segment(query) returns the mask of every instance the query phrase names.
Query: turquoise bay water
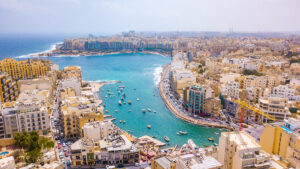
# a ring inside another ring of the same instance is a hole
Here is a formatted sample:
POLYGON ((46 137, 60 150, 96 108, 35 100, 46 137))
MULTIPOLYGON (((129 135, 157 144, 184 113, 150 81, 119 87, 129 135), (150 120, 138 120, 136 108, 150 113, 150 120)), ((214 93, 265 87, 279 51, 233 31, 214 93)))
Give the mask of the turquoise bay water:
POLYGON ((120 54, 97 56, 63 57, 54 57, 50 59, 59 65, 61 70, 64 66, 73 65, 77 65, 81 66, 83 79, 89 81, 119 80, 123 83, 107 84, 100 91, 100 95, 109 112, 103 114, 109 114, 116 118, 114 122, 116 125, 125 130, 138 137, 145 135, 154 136, 159 140, 164 141, 163 137, 168 136, 171 140, 169 145, 182 145, 186 143, 189 138, 194 140, 195 143, 200 146, 213 144, 206 139, 212 136, 217 143, 219 135, 216 135, 215 132, 220 132, 215 128, 208 128, 187 123, 177 118, 168 110, 160 96, 157 85, 163 65, 170 63, 170 58, 165 56, 150 54, 137 53, 133 54, 120 54), (124 104, 121 106, 117 104, 124 92, 126 96, 126 101, 131 99, 132 105, 124 104), (117 90, 120 85, 125 86, 125 88, 119 96, 117 90), (108 91, 114 93, 115 97, 110 98, 110 97, 105 98, 108 91), (189 134, 180 136, 176 134, 179 131, 187 131, 189 134), (143 108, 147 110, 149 108, 153 110, 150 112, 142 113, 143 108), (151 129, 147 129, 146 125, 152 125, 151 129), (125 120, 125 124, 118 121, 125 120), (114 111, 118 109, 118 113, 114 111), (157 113, 153 113, 154 109, 157 113), (136 100, 139 97, 140 101, 136 100))
MULTIPOLYGON (((105 92, 100 91, 100 95, 103 99, 109 112, 104 114, 110 114, 116 119, 115 124, 126 131, 130 130, 132 134, 139 137, 145 135, 155 136, 162 141, 164 136, 170 137, 170 145, 181 145, 186 143, 189 138, 193 139, 196 144, 200 146, 213 144, 206 139, 213 136, 217 143, 219 135, 214 134, 219 130, 212 128, 207 128, 190 124, 183 121, 177 118, 168 110, 160 96, 158 89, 155 83, 159 74, 160 73, 156 73, 156 78, 154 77, 155 71, 159 72, 159 67, 164 65, 170 62, 170 58, 165 56, 149 54, 121 54, 115 55, 93 56, 67 57, 52 57, 51 60, 57 63, 61 70, 64 66, 73 65, 77 65, 81 66, 82 70, 83 79, 91 81, 119 80, 123 83, 104 85, 105 92), (126 94, 126 99, 132 100, 132 105, 125 105, 119 106, 117 101, 121 98, 117 94, 117 88, 121 85, 125 85, 124 93, 126 94), (117 97, 105 99, 107 89, 110 89, 117 97), (180 130, 189 132, 187 136, 179 136, 176 134, 180 130), (144 114, 140 110, 150 108, 158 113, 148 112, 144 114), (126 124, 119 123, 120 120, 126 120, 126 124), (146 125, 152 125, 151 129, 146 128, 146 125), (141 99, 138 103, 136 100, 137 97, 141 99), (129 108, 133 111, 128 112, 129 108), (118 108, 118 112, 114 111, 118 108)), ((40 36, 0 35, 0 58, 11 57, 17 57, 14 59, 25 59, 28 54, 41 52, 50 49, 52 45, 58 42, 62 42, 65 36, 40 36), (22 58, 17 56, 23 55, 22 58)))

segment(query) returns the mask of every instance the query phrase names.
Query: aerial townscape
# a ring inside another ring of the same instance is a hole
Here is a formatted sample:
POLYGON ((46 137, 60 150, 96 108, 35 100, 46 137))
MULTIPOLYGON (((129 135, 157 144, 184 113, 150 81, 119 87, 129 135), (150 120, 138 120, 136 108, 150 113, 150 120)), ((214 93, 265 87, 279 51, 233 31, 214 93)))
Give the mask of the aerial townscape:
POLYGON ((252 169, 300 169, 300 0, 0 0, 0 169, 252 169))
POLYGON ((0 140, 1 150, 0 168, 18 168, 25 169, 36 168, 49 169, 72 168, 117 168, 115 167, 166 169, 209 169, 226 168, 230 169, 253 168, 299 168, 300 164, 300 36, 241 34, 212 35, 203 33, 171 33, 144 34, 132 31, 108 37, 98 37, 91 35, 87 38, 78 38, 66 39, 53 50, 33 55, 26 59, 6 58, 0 61, 0 95, 1 103, 0 126, 0 140), (204 130, 212 130, 209 134, 191 133, 189 128, 181 127, 170 135, 159 133, 155 134, 149 132, 156 129, 162 131, 171 126, 171 119, 163 119, 165 124, 157 124, 151 116, 159 116, 165 112, 154 106, 142 104, 144 97, 135 97, 129 94, 143 87, 130 89, 123 80, 86 81, 81 67, 75 64, 61 67, 50 58, 65 55, 100 56, 117 56, 123 53, 127 56, 138 55, 145 57, 149 55, 170 58, 169 63, 163 65, 159 74, 160 80, 156 86, 158 94, 155 98, 162 100, 163 106, 171 112, 170 117, 175 118, 177 123, 184 123, 194 126, 199 126, 204 130), (131 123, 137 127, 139 119, 132 116, 145 117, 146 126, 138 126, 141 132, 135 135, 134 129, 125 127, 131 123), (119 114, 132 117, 122 119, 119 114), (177 142, 176 138, 184 138, 182 141, 177 142), (195 134, 198 139, 193 140, 195 134))

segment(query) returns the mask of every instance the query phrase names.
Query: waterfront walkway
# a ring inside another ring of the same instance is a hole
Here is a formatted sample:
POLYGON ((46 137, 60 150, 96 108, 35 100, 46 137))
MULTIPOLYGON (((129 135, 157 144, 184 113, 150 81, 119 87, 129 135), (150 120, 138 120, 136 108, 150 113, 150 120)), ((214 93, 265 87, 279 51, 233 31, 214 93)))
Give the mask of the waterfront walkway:
POLYGON ((165 77, 169 69, 169 65, 166 65, 163 70, 159 87, 160 94, 166 105, 173 114, 179 118, 187 122, 198 125, 214 127, 224 128, 228 128, 228 126, 224 124, 220 124, 215 122, 212 122, 194 118, 185 113, 181 112, 177 107, 173 105, 171 100, 170 99, 167 95, 165 89, 165 77))

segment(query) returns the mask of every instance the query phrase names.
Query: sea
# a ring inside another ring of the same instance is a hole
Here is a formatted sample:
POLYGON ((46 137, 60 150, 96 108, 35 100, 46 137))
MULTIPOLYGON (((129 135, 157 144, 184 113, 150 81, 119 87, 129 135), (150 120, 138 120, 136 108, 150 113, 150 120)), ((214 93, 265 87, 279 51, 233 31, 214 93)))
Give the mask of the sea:
MULTIPOLYGON (((117 118, 114 122, 117 126, 135 136, 138 137, 145 135, 153 136, 159 140, 165 142, 164 135, 170 139, 166 146, 170 146, 187 144, 188 139, 191 139, 200 147, 208 146, 218 142, 220 132, 218 128, 214 128, 196 125, 188 123, 174 116, 165 105, 159 93, 158 86, 161 77, 161 73, 164 65, 170 63, 171 57, 162 55, 143 53, 133 53, 131 54, 116 54, 85 56, 58 56, 50 57, 49 59, 59 65, 60 70, 65 66, 76 65, 81 67, 83 80, 88 81, 121 81, 121 83, 113 83, 104 85, 99 92, 99 96, 103 99, 103 104, 108 112, 104 112, 105 115, 112 115, 112 118, 117 118), (117 103, 125 93, 124 100, 122 106, 117 103), (178 131, 187 131, 188 135, 178 135, 178 131), (124 86, 123 91, 119 95, 120 86, 124 86), (209 136, 214 138, 214 142, 208 141, 209 136), (123 104, 129 100, 133 103, 131 104, 123 104), (113 93, 113 97, 108 96, 108 92, 113 93), (146 113, 142 113, 142 109, 146 109, 146 113), (147 128, 146 125, 151 125, 151 129, 147 128), (151 113, 147 110, 151 108, 151 113)), ((29 59, 30 55, 50 50, 54 48, 56 44, 60 43, 68 36, 38 35, 13 35, 15 36, 0 35, 0 59, 11 57, 17 60, 29 59)))

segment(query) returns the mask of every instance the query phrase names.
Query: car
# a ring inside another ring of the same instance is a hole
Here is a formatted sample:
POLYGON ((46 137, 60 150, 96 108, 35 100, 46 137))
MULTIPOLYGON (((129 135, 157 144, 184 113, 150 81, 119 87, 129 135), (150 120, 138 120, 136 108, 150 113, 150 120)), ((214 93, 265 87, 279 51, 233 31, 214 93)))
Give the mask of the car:
POLYGON ((66 162, 67 166, 68 166, 72 165, 71 164, 70 160, 67 160, 67 164, 66 162))
POLYGON ((61 144, 58 144, 58 149, 62 148, 61 147, 61 144))
POLYGON ((65 157, 68 157, 69 155, 67 150, 65 153, 65 157))
POLYGON ((66 145, 64 141, 63 143, 63 147, 67 146, 66 145))
POLYGON ((59 140, 56 142, 59 144, 62 142, 59 140))
POLYGON ((63 150, 65 153, 67 150, 66 146, 63 150))
POLYGON ((63 155, 59 155, 59 158, 62 159, 64 158, 63 155))

